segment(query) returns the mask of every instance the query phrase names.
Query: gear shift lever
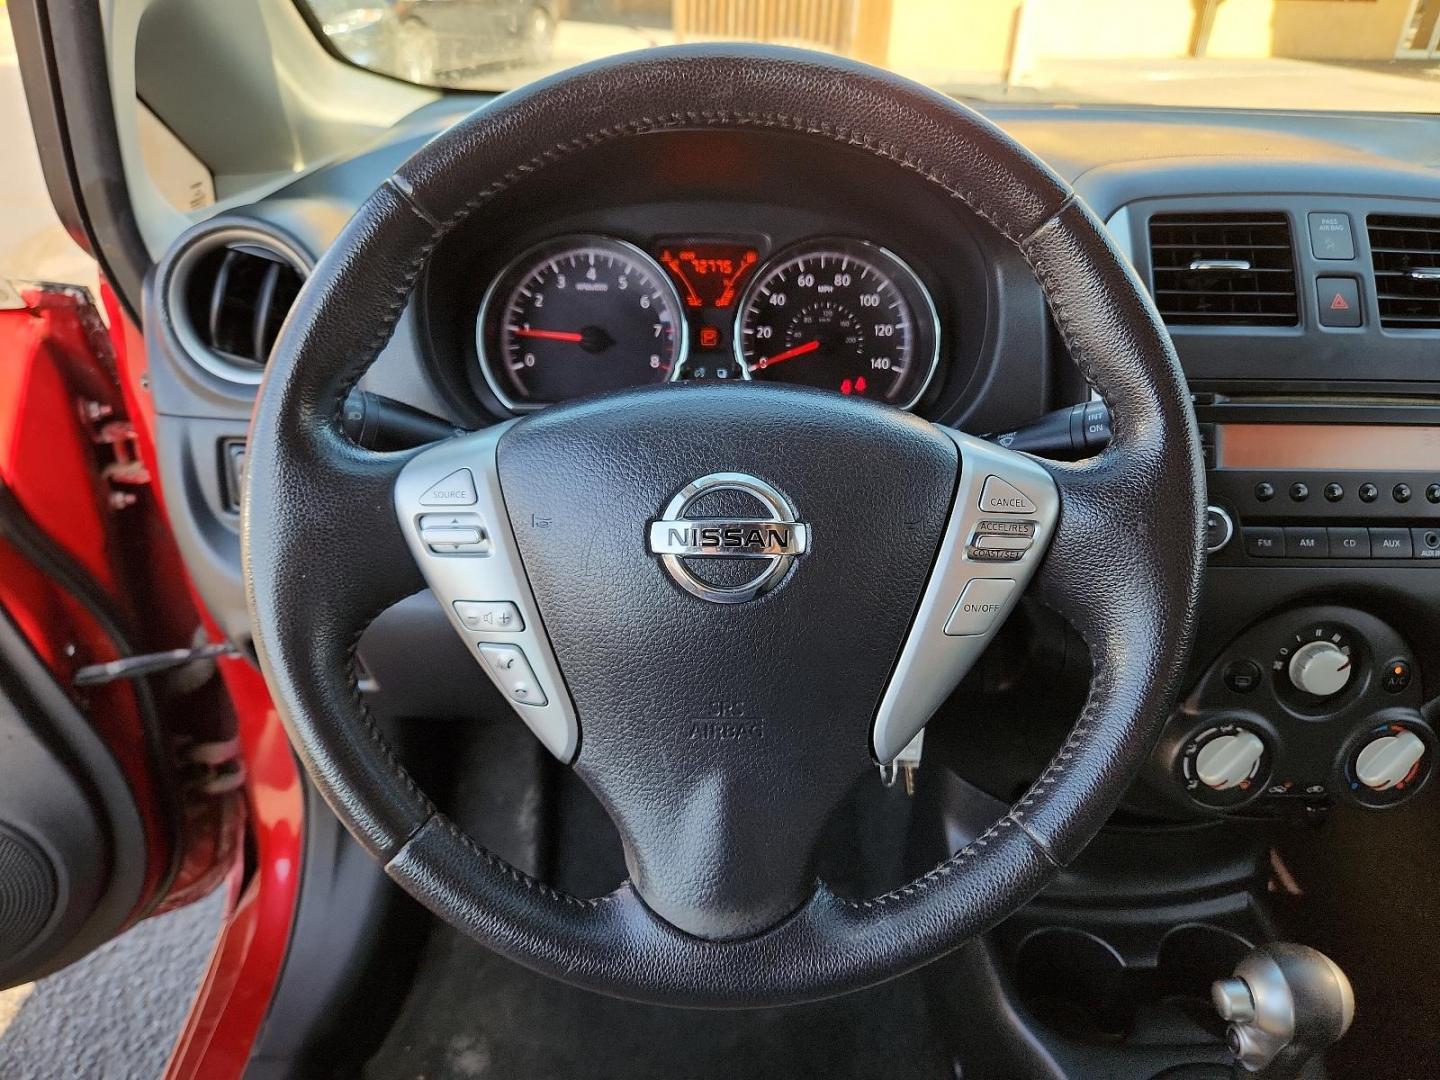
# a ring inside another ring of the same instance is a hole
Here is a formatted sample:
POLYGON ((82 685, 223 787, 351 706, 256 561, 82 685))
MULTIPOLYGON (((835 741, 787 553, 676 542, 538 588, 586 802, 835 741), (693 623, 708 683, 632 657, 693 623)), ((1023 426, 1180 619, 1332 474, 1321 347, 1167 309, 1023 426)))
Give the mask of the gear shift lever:
POLYGON ((1239 962, 1232 977, 1214 982, 1211 997, 1221 1018, 1229 1022, 1227 1040, 1239 1063, 1249 1072, 1263 1072, 1267 1078, 1297 1078, 1349 1029, 1354 1013, 1353 988, 1342 970, 1324 954, 1303 945, 1275 942, 1252 951, 1239 962))

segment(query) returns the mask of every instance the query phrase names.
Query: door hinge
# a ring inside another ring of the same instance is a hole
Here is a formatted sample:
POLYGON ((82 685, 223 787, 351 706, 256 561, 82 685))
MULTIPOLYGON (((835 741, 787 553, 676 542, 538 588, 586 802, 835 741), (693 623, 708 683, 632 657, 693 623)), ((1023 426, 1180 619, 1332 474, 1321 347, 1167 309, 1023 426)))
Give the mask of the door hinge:
POLYGON ((87 400, 81 403, 82 418, 92 427, 91 439, 98 446, 107 448, 111 459, 102 464, 100 471, 102 477, 110 487, 109 504, 113 510, 120 510, 132 505, 137 501, 136 489, 151 483, 151 476, 139 453, 137 435, 133 424, 125 420, 112 419, 115 410, 109 405, 95 400, 87 400))

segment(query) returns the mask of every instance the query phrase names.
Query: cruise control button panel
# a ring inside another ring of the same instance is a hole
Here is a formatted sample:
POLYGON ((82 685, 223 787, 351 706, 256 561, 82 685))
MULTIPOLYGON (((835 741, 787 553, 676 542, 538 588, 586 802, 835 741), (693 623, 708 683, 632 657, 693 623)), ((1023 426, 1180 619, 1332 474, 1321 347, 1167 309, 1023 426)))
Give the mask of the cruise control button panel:
POLYGON ((961 462, 955 497, 931 577, 875 717, 871 750, 879 763, 890 764, 914 738, 973 665, 1017 603, 1049 545, 1059 514, 1059 494, 1049 473, 1034 459, 955 431, 941 428, 956 444, 961 462))
POLYGON ((468 435, 446 440, 418 453, 402 470, 395 487, 395 507, 416 562, 451 623, 482 670, 539 739, 561 762, 573 761, 579 745, 578 721, 521 561, 497 476, 496 446, 511 424, 502 424, 468 435))

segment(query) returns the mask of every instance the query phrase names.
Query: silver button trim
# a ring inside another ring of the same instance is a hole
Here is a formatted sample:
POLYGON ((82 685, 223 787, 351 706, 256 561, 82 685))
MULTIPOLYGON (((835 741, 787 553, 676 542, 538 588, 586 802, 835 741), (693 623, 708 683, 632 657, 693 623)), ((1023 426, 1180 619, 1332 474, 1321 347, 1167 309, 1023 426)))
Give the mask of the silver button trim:
POLYGON ((395 506, 416 562, 452 624, 480 666, 538 738, 561 762, 572 762, 579 745, 578 721, 521 561, 499 483, 496 456, 497 444, 514 420, 470 435, 447 440, 422 451, 404 467, 396 483, 395 506), (424 498, 435 486, 437 477, 448 478, 460 470, 468 471, 475 482, 476 502, 468 515, 425 512, 424 498), (434 550, 427 541, 428 519, 448 523, 458 517, 473 517, 485 529, 484 552, 434 550), (512 607, 517 620, 514 627, 477 625, 475 604, 503 616, 506 606, 512 607), (510 650, 511 666, 497 668, 481 648, 510 650))
POLYGON ((872 734, 872 752, 879 763, 889 764, 925 725, 987 647, 1029 583, 1050 542, 1059 512, 1059 494, 1048 472, 1033 459, 954 430, 938 428, 955 442, 960 455, 960 470, 955 497, 931 577, 877 712, 872 734), (996 609, 986 612, 990 622, 978 632, 957 634, 952 623, 971 584, 982 580, 1002 580, 1014 583, 996 609), (968 542, 983 535, 1007 535, 1015 525, 1028 536, 1025 549, 980 547, 968 542), (991 515, 1023 512, 1028 520, 994 519, 991 515))

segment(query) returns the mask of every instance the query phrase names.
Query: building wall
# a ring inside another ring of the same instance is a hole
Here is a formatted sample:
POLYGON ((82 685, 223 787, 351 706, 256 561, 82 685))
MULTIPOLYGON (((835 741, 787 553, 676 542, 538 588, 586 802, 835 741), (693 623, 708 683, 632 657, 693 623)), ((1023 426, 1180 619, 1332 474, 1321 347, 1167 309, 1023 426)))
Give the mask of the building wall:
MULTIPOLYGON (((922 78, 931 71, 953 80, 958 71, 993 80, 1013 67, 1017 81, 1023 81, 1024 72, 1048 59, 1164 59, 1191 56, 1202 0, 893 0, 888 64, 922 78)), ((1232 58, 1276 56, 1319 59, 1391 59, 1413 0, 1222 0, 1215 9, 1206 56, 1232 58)))
POLYGON ((1330 59, 1393 59, 1402 30, 1411 10, 1411 0, 1375 0, 1369 3, 1350 0, 1276 0, 1273 27, 1273 55, 1303 58, 1330 59))

